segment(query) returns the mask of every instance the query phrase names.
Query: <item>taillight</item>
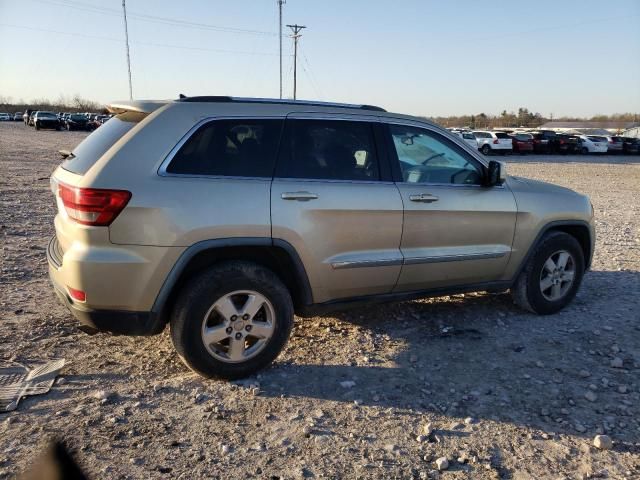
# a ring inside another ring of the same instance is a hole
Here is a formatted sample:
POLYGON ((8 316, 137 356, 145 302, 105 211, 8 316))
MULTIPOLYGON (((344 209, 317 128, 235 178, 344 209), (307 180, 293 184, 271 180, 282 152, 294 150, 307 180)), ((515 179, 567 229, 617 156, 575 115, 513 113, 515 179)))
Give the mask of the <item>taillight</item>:
POLYGON ((75 289, 72 288, 67 286, 67 290, 68 290, 70 296, 75 300, 81 302, 85 302, 86 300, 86 293, 83 291, 75 289))
POLYGON ((493 142, 493 144, 499 144, 499 139, 495 139, 493 142))
POLYGON ((67 215, 73 220, 81 224, 93 226, 108 226, 119 214, 124 209, 131 197, 130 191, 74 187, 59 183, 58 186, 58 194, 65 208, 67 215))
POLYGON ((562 145, 566 142, 564 140, 560 140, 559 143, 561 145, 562 145))

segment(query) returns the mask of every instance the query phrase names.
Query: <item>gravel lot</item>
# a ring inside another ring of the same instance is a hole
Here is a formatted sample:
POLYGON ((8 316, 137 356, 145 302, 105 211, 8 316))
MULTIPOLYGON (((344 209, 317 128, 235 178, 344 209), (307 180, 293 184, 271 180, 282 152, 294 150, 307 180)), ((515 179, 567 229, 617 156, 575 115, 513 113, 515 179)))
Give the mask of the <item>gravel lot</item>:
POLYGON ((82 334, 48 285, 45 248, 53 230, 54 205, 48 178, 60 160, 56 150, 73 148, 86 134, 79 132, 36 131, 17 123, 0 123, 0 228, 2 239, 0 290, 0 362, 66 358, 67 366, 49 394, 24 399, 17 411, 0 415, 0 478, 9 478, 24 470, 52 437, 64 439, 93 478, 534 478, 640 478, 640 157, 529 156, 509 158, 511 173, 561 184, 590 195, 596 211, 598 235, 594 264, 573 304, 559 314, 542 318, 518 310, 507 295, 467 294, 353 310, 335 316, 299 319, 288 347, 272 368, 245 382, 205 381, 187 370, 174 353, 168 335, 140 338, 82 334), (593 437, 604 432, 614 440, 612 451, 594 448, 593 437), (447 457, 449 469, 438 474, 436 459, 447 457))

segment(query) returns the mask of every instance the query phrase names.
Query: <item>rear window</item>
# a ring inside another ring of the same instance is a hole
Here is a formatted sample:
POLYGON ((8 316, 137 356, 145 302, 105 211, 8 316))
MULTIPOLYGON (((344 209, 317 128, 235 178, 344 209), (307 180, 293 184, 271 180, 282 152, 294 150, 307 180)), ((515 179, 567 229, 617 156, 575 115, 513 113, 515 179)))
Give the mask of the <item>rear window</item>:
POLYGON ((518 140, 523 141, 527 141, 532 139, 533 138, 531 134, 516 134, 515 137, 518 140))
POLYGON ((50 112, 38 112, 37 115, 40 118, 56 118, 58 117, 54 114, 50 112))
POLYGON ((593 136, 588 136, 589 139, 594 142, 607 142, 607 140, 605 137, 593 136))
POLYGON ((510 138, 508 134, 503 132, 495 132, 496 137, 502 139, 508 139, 510 138))
POLYGON ((71 155, 61 166, 66 170, 83 176, 98 160, 111 147, 138 123, 148 115, 147 113, 133 112, 125 112, 114 117, 90 135, 73 150, 71 155))
POLYGON ((86 118, 85 116, 77 114, 74 114, 70 115, 70 117, 72 120, 85 120, 86 118))
POLYGON ((167 173, 190 175, 225 176, 260 177, 272 177, 282 124, 281 119, 238 119, 236 120, 214 120, 200 127, 184 144, 175 155, 166 169, 167 173))
POLYGON ((462 136, 465 139, 475 139, 474 135, 470 133, 463 133, 462 136))

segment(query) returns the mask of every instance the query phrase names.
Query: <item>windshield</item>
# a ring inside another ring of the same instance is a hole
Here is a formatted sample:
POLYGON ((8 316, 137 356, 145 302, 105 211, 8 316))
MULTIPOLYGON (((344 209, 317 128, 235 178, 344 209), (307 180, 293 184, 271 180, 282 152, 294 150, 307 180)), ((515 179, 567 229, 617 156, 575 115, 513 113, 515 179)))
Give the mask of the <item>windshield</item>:
POLYGON ((77 114, 73 114, 69 116, 73 120, 85 120, 85 117, 82 115, 77 114))
POLYGON ((114 117, 90 135, 73 150, 71 156, 62 164, 62 168, 69 171, 80 175, 84 174, 121 138, 138 123, 148 115, 147 113, 131 112, 125 112, 114 117))
POLYGON ((38 112, 37 115, 40 118, 56 118, 58 117, 54 114, 50 112, 38 112))

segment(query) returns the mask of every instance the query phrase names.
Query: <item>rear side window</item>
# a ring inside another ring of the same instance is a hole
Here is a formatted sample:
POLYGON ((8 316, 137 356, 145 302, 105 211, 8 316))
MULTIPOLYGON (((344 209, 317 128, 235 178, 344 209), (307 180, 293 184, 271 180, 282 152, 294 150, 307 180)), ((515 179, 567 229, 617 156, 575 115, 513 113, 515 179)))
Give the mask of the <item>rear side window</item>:
POLYGON ((180 148, 166 169, 167 173, 191 175, 261 177, 272 177, 278 143, 282 126, 282 119, 234 119, 232 120, 214 120, 200 127, 180 148))
POLYGON ((62 168, 76 174, 83 175, 97 162, 99 158, 121 138, 138 123, 148 115, 147 113, 131 112, 125 112, 114 117, 92 133, 72 151, 72 155, 68 157, 66 161, 61 164, 62 168))
POLYGON ((297 178, 339 180, 380 180, 378 161, 373 136, 372 126, 365 122, 333 120, 287 120, 275 176, 282 178, 297 178))

